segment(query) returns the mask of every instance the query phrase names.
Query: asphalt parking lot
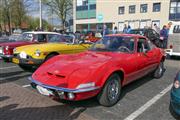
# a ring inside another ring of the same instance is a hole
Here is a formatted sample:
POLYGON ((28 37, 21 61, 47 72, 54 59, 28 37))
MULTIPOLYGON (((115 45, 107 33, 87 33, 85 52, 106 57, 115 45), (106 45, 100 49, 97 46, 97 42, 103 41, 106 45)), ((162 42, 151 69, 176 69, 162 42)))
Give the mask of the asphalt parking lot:
POLYGON ((63 103, 52 100, 49 98, 41 95, 31 88, 27 79, 27 77, 32 74, 21 70, 18 66, 11 63, 4 63, 1 59, 0 64, 0 117, 3 120, 18 119, 16 120, 25 119, 45 119, 50 120, 69 119, 73 119, 108 120, 168 120, 173 120, 177 119, 170 113, 169 109, 170 89, 172 85, 173 80, 176 74, 180 68, 180 58, 175 58, 177 59, 166 60, 165 64, 166 70, 164 76, 160 79, 152 79, 149 75, 132 83, 123 88, 121 99, 115 106, 111 107, 103 107, 98 104, 94 98, 88 100, 76 102, 67 102, 63 103))

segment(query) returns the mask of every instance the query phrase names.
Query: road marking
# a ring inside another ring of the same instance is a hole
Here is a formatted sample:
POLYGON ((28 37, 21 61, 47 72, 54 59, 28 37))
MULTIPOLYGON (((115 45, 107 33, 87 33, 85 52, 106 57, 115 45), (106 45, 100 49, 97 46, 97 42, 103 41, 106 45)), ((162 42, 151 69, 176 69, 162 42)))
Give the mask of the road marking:
POLYGON ((162 97, 168 92, 169 92, 172 86, 172 84, 170 85, 158 94, 155 96, 150 100, 138 109, 134 112, 124 119, 125 120, 133 120, 139 116, 141 114, 147 109, 150 107, 162 97))
POLYGON ((30 85, 29 83, 28 85, 23 85, 22 87, 24 88, 32 86, 30 85))
POLYGON ((15 68, 19 66, 12 66, 10 67, 6 67, 0 68, 0 70, 5 69, 15 68))

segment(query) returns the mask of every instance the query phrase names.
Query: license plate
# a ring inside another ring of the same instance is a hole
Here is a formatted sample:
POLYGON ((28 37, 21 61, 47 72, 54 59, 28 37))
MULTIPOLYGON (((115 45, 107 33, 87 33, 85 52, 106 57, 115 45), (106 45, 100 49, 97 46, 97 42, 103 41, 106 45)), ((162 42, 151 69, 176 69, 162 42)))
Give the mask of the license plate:
POLYGON ((49 90, 38 85, 36 87, 39 93, 46 96, 53 95, 52 91, 49 90))
POLYGON ((15 58, 13 58, 12 61, 13 63, 18 64, 19 64, 19 59, 15 58))

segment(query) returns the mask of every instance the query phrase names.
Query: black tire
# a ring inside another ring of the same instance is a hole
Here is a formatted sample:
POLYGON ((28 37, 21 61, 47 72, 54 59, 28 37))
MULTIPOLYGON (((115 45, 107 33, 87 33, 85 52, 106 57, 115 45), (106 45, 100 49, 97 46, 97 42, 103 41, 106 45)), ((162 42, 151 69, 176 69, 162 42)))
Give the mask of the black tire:
POLYGON ((153 77, 157 79, 161 78, 163 75, 165 71, 164 64, 164 62, 162 60, 156 69, 153 73, 153 77))
POLYGON ((97 97, 99 103, 104 106, 109 107, 113 106, 115 104, 119 101, 121 93, 121 79, 118 74, 112 74, 108 79, 105 84, 102 90, 98 96, 97 97))
POLYGON ((59 54, 50 54, 45 58, 45 62, 46 61, 55 56, 59 54))
POLYGON ((29 72, 33 72, 37 69, 35 69, 31 66, 20 65, 19 63, 19 67, 25 71, 29 72))

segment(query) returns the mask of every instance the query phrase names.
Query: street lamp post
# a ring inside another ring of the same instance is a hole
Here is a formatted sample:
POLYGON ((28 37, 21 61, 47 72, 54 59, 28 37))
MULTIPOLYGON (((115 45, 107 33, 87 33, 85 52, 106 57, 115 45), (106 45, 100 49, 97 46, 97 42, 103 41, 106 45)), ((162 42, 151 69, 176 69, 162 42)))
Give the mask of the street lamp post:
POLYGON ((42 2, 43 1, 39 0, 39 8, 40 12, 39 10, 40 14, 40 21, 38 22, 40 22, 39 26, 41 30, 42 28, 42 2))

